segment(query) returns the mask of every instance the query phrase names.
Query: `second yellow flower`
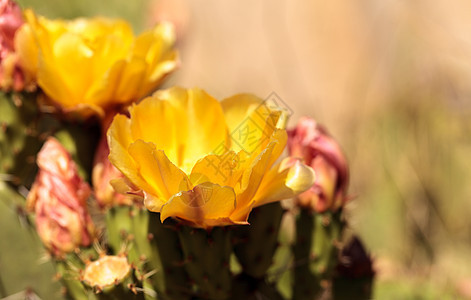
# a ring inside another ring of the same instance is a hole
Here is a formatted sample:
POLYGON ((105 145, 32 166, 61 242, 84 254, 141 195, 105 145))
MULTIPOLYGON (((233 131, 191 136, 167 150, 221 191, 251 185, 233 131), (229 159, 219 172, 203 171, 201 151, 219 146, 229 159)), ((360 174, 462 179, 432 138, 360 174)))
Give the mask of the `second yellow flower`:
POLYGON ((71 21, 51 20, 35 15, 31 10, 25 10, 26 25, 19 31, 17 39, 22 46, 20 57, 21 63, 37 74, 38 84, 53 104, 63 111, 77 113, 81 118, 93 115, 103 116, 107 110, 139 99, 153 91, 165 76, 176 68, 178 59, 177 52, 173 48, 175 37, 172 27, 167 24, 162 24, 135 37, 129 24, 124 21, 103 18, 79 19, 71 21))

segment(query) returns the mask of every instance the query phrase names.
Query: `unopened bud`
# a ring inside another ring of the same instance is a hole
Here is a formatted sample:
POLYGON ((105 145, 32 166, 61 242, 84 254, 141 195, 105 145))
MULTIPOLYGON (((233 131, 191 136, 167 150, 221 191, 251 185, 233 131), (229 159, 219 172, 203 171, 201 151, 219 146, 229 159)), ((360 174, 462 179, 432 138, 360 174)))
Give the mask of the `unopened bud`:
POLYGON ((297 197, 299 206, 306 207, 318 212, 323 212, 327 210, 335 210, 344 205, 347 199, 346 195, 349 177, 348 166, 346 159, 338 144, 327 132, 323 127, 317 124, 315 120, 305 117, 300 120, 298 124, 294 129, 288 130, 288 147, 290 156, 302 159, 305 163, 314 169, 316 176, 315 184, 308 190, 297 197))
POLYGON ((77 167, 64 147, 55 138, 49 138, 38 154, 37 161, 39 171, 32 188, 27 198, 27 207, 36 214, 36 225, 38 233, 45 246, 56 256, 62 256, 81 246, 88 246, 92 243, 94 232, 94 226, 87 209, 87 200, 91 192, 89 185, 79 177, 77 167))

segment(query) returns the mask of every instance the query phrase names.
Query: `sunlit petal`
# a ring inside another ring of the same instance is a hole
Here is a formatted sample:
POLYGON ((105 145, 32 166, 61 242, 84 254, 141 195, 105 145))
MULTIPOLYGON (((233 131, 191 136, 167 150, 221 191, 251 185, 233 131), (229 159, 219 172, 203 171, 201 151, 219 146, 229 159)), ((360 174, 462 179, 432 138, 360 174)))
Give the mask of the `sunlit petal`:
POLYGON ((314 184, 315 178, 314 170, 308 166, 304 165, 299 160, 291 158, 285 158, 282 162, 276 165, 269 171, 265 175, 256 194, 253 198, 255 206, 260 206, 264 204, 290 198, 310 188, 314 184))
MULTIPOLYGON (((165 76, 176 68, 178 63, 178 56, 173 47, 175 40, 172 26, 158 25, 149 31, 136 38, 128 22, 100 17, 87 19, 83 18, 69 21, 57 20, 49 20, 43 17, 38 17, 30 10, 26 10, 25 17, 28 29, 24 32, 30 32, 37 48, 31 47, 22 54, 22 61, 34 64, 30 69, 37 70, 37 78, 38 84, 46 94, 48 100, 63 112, 79 111, 83 118, 96 113, 103 118, 107 112, 137 100, 155 90, 165 76), (90 111, 87 106, 93 107, 90 111), (26 54, 32 58, 26 58, 26 54)), ((18 41, 23 43, 27 40, 27 35, 18 41)))
POLYGON ((163 100, 164 105, 171 107, 175 114, 175 118, 171 124, 175 127, 175 140, 176 144, 173 145, 173 152, 175 156, 172 161, 186 172, 189 173, 197 161, 202 158, 211 153, 215 153, 221 147, 227 150, 229 141, 223 112, 218 101, 200 89, 190 89, 186 90, 181 88, 176 87, 166 90, 157 92, 152 96, 159 100, 163 100))
POLYGON ((166 156, 162 150, 156 150, 154 145, 151 143, 147 143, 141 140, 137 140, 129 146, 129 153, 139 167, 138 170, 138 174, 141 182, 145 182, 144 191, 152 196, 152 201, 161 201, 156 204, 152 204, 153 207, 158 207, 164 204, 172 196, 182 190, 187 190, 191 188, 191 185, 185 173, 184 173, 173 164, 166 156))
POLYGON ((183 191, 173 196, 161 209, 161 220, 163 221, 169 217, 176 217, 192 223, 199 227, 207 227, 212 220, 219 222, 223 221, 226 224, 219 224, 224 225, 235 224, 228 217, 234 210, 236 206, 235 192, 229 187, 224 187, 208 182, 196 186, 191 190, 187 191, 183 191))

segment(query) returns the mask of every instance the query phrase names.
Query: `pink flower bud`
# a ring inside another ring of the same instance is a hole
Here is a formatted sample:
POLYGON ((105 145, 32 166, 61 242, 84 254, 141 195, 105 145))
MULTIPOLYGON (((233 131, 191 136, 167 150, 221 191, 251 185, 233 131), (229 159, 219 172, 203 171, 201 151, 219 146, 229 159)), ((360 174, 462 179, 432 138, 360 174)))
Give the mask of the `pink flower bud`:
POLYGON ((15 34, 18 29, 24 22, 21 9, 16 3, 10 0, 0 0, 0 43, 1 47, 0 52, 0 58, 3 59, 5 58, 7 54, 14 51, 14 40, 15 34))
POLYGON ((28 41, 23 38, 19 40, 16 40, 17 33, 24 22, 22 11, 20 7, 12 0, 0 0, 0 88, 4 90, 10 90, 21 91, 26 89, 30 90, 34 88, 34 75, 24 70, 17 51, 18 45, 25 46, 25 43, 30 43, 33 41, 28 41))
POLYGON ((295 129, 288 130, 288 148, 290 156, 303 159, 304 163, 310 166, 315 170, 316 178, 314 185, 308 190, 297 196, 298 205, 309 208, 317 212, 323 212, 327 210, 335 210, 344 205, 347 199, 346 195, 349 177, 348 166, 345 156, 336 141, 329 135, 325 129, 310 118, 304 117, 299 122, 295 129))
POLYGON ((64 147, 55 138, 49 138, 38 153, 37 162, 39 169, 37 177, 27 198, 27 207, 36 214, 36 225, 38 233, 45 246, 56 256, 62 256, 80 246, 88 246, 92 243, 94 232, 94 226, 87 209, 87 200, 91 192, 89 185, 79 177, 77 167, 64 147))
POLYGON ((92 172, 92 181, 96 200, 101 208, 105 208, 117 205, 131 205, 133 201, 133 196, 121 194, 115 191, 110 182, 112 179, 124 179, 124 175, 115 167, 111 163, 108 158, 109 150, 106 136, 104 133, 100 141, 95 154, 94 165, 92 172))

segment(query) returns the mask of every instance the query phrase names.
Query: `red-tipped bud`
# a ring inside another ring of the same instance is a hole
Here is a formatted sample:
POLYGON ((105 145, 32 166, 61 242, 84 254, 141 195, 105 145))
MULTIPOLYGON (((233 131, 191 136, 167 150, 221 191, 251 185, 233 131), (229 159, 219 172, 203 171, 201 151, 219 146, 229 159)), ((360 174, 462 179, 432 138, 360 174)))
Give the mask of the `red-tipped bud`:
POLYGON ((308 190, 297 197, 299 206, 309 208, 317 212, 323 212, 327 210, 335 210, 344 205, 347 199, 346 195, 349 177, 348 166, 345 156, 336 141, 328 134, 326 130, 312 119, 305 117, 300 120, 298 124, 294 129, 288 130, 288 148, 290 156, 300 158, 308 165, 312 167, 316 174, 316 179, 314 185, 308 190))
POLYGON ((89 185, 79 177, 77 167, 64 147, 55 138, 49 138, 38 154, 37 161, 39 171, 32 188, 27 198, 27 207, 36 214, 36 224, 38 233, 45 246, 56 256, 62 256, 80 246, 88 246, 92 243, 94 232, 94 226, 87 209, 87 201, 91 192, 89 185))

